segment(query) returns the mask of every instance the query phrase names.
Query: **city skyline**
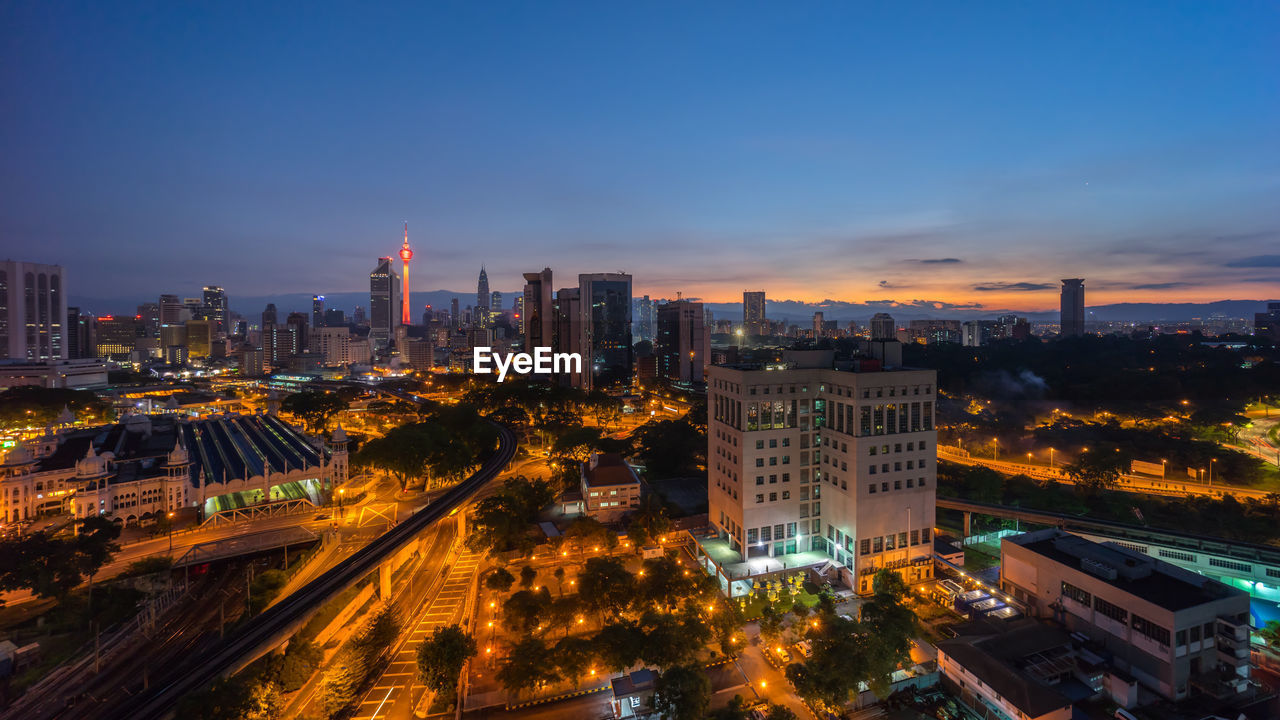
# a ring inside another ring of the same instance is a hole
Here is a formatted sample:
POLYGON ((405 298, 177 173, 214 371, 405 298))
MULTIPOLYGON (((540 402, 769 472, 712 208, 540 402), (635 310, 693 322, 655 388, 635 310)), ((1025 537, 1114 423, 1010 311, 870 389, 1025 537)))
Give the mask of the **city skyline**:
POLYGON ((8 7, 0 88, 22 99, 0 144, 9 160, 0 232, 8 244, 41 243, 45 261, 73 269, 74 286, 86 297, 108 297, 116 274, 128 272, 147 295, 222 280, 230 296, 355 291, 371 259, 394 254, 406 219, 433 261, 414 271, 416 288, 448 287, 483 263, 512 290, 525 270, 572 252, 577 265, 632 273, 638 293, 724 302, 757 285, 778 299, 925 302, 1039 310, 1055 308, 1060 275, 1088 277, 1092 302, 1203 301, 1280 295, 1278 228, 1275 126, 1280 110, 1267 63, 1275 6, 1241 3, 1225 8, 1054 7, 898 10, 821 8, 801 16, 711 5, 683 9, 678 24, 658 9, 541 5, 537 8, 383 7, 356 15, 335 11, 304 18, 264 8, 248 23, 231 9, 206 9, 194 24, 185 9, 161 8, 139 26, 134 8, 8 7))

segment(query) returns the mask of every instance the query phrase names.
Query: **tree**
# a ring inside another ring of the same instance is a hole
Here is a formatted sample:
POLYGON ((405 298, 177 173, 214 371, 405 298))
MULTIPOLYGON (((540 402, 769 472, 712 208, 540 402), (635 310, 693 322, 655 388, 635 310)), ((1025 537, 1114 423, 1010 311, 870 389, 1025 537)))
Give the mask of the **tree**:
POLYGON ((557 566, 553 574, 557 582, 560 595, 563 596, 563 584, 566 574, 565 569, 561 566, 557 566))
POLYGON ((594 518, 584 516, 575 519, 563 533, 566 540, 576 545, 580 555, 585 552, 587 546, 596 547, 602 546, 610 550, 616 547, 618 541, 616 533, 605 526, 594 518))
POLYGON ((517 549, 528 551, 534 544, 529 532, 541 509, 554 499, 555 493, 546 481, 517 476, 505 480, 501 489, 496 493, 477 502, 471 524, 472 531, 466 542, 471 549, 492 554, 517 549))
POLYGON ((486 588, 495 593, 507 593, 514 584, 515 578, 504 568, 500 567, 493 570, 487 577, 485 581, 486 588))
POLYGON ((708 716, 708 720, 748 720, 749 716, 747 705, 741 694, 735 694, 726 706, 717 709, 710 712, 708 716))
POLYGON ((591 640, 581 637, 567 637, 558 641, 552 650, 558 675, 563 679, 571 681, 576 689, 582 677, 591 669, 595 662, 596 649, 594 644, 591 640))
POLYGON ((267 681, 254 684, 250 690, 248 699, 240 716, 241 720, 274 720, 283 714, 284 707, 279 688, 274 682, 267 681))
POLYGON ((520 569, 520 584, 522 588, 528 589, 532 588, 533 583, 537 576, 537 572, 533 567, 526 565, 520 569))
POLYGON ((476 655, 477 647, 475 639, 456 624, 435 629, 432 635, 421 642, 417 651, 417 666, 425 684, 434 691, 440 693, 455 689, 462 669, 467 660, 476 655))
POLYGON ((700 465, 705 464, 705 454, 707 443, 705 429, 694 425, 687 416, 674 420, 666 420, 647 423, 636 430, 633 436, 637 444, 637 452, 651 476, 662 478, 694 473, 700 465))
POLYGON ((120 548, 115 541, 121 533, 121 526, 101 515, 92 515, 79 522, 79 531, 74 541, 75 564, 79 575, 88 575, 90 606, 92 602, 92 584, 94 576, 101 568, 120 548))
POLYGON ((763 608, 761 617, 759 621, 759 629, 761 637, 767 642, 771 644, 775 643, 780 639, 784 616, 770 605, 763 608))
POLYGON ((556 658, 541 639, 534 637, 525 639, 513 646, 495 676, 506 691, 518 695, 523 691, 531 689, 536 690, 561 678, 556 669, 556 658))
POLYGON ((765 716, 765 720, 797 720, 796 714, 791 710, 785 706, 777 704, 770 703, 767 712, 765 716))
POLYGON ((1129 468, 1130 460, 1124 453, 1113 450, 1099 449, 1099 450, 1082 452, 1075 461, 1064 466, 1064 470, 1082 492, 1087 495, 1094 495, 1102 491, 1113 488, 1121 476, 1129 468))
POLYGON ((359 689, 364 682, 370 669, 362 652, 353 645, 345 645, 337 654, 334 659, 325 670, 320 683, 320 688, 325 714, 331 717, 340 713, 356 701, 359 689))
POLYGON ((1264 627, 1258 630, 1257 634, 1271 650, 1280 650, 1280 621, 1272 620, 1268 620, 1264 627))
POLYGON ((57 422, 64 409, 70 410, 79 420, 89 422, 106 417, 111 405, 98 397, 93 391, 50 388, 34 385, 26 385, 9 388, 0 393, 0 427, 7 428, 33 427, 40 428, 57 422))
POLYGON ((288 395, 281 403, 281 410, 301 419, 312 432, 322 432, 326 429, 328 422, 334 415, 347 409, 349 403, 336 393, 317 391, 304 391, 288 395))
POLYGON ((602 615, 618 615, 629 607, 635 596, 635 580, 619 559, 608 557, 594 557, 588 559, 578 577, 578 593, 584 605, 602 615))
POLYGON ((700 720, 705 717, 711 701, 711 683, 703 669, 695 666, 681 665, 669 668, 659 675, 655 684, 655 690, 653 701, 654 708, 664 720, 700 720))
POLYGON ((527 634, 533 632, 538 626, 543 625, 551 605, 551 599, 549 589, 544 587, 538 591, 522 590, 512 594, 503 605, 503 612, 509 626, 513 626, 522 632, 527 634))
POLYGON ((644 641, 640 628, 634 623, 625 619, 605 624, 596 635, 593 642, 597 652, 597 657, 605 668, 614 672, 620 672, 640 661, 640 648, 644 641))

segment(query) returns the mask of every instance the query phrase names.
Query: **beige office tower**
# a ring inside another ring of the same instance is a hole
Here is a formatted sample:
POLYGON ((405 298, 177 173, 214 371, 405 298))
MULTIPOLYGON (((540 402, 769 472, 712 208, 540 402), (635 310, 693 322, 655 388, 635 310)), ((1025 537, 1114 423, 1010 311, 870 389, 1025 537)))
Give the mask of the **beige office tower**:
POLYGON ((831 351, 786 352, 781 363, 711 366, 708 375, 708 446, 709 522, 717 536, 699 540, 703 567, 719 576, 722 589, 731 596, 744 595, 755 579, 783 569, 818 568, 863 595, 872 591, 871 578, 879 568, 895 569, 909 582, 921 582, 932 577, 932 544, 935 513, 936 447, 935 412, 936 372, 929 370, 902 369, 886 371, 874 360, 834 363, 831 351))

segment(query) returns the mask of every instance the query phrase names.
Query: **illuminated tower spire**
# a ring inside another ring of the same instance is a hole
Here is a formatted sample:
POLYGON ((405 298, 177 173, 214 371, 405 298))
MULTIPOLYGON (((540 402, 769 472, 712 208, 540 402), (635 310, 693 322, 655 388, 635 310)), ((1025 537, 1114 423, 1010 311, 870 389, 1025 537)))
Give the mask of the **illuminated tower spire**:
POLYGON ((403 262, 402 310, 402 325, 411 325, 410 300, 409 269, 409 264, 413 254, 410 248, 408 238, 407 223, 406 221, 404 232, 404 242, 400 250, 399 255, 403 262))

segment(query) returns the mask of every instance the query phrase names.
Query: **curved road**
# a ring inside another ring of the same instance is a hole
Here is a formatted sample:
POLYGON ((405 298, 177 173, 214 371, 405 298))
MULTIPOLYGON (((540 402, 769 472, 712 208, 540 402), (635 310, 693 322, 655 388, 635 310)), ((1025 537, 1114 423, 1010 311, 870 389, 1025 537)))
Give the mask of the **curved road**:
POLYGON ((439 496, 437 500, 410 517, 285 600, 270 608, 252 620, 234 637, 204 652, 190 656, 177 680, 156 688, 106 716, 114 720, 160 720, 171 716, 177 703, 182 697, 208 686, 217 678, 231 675, 280 644, 304 624, 312 612, 329 599, 376 571, 379 565, 416 538, 417 534, 437 520, 456 511, 482 486, 497 476, 514 456, 517 443, 514 435, 507 427, 491 422, 500 435, 497 452, 468 478, 439 496))

